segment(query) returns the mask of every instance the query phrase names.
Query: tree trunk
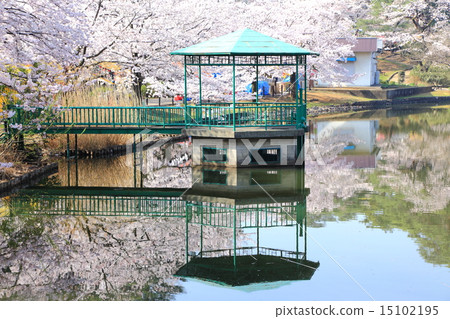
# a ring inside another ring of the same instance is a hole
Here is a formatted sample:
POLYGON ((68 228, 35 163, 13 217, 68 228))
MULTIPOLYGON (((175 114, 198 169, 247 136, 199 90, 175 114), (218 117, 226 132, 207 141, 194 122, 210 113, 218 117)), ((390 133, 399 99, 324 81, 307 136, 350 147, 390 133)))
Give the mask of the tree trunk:
POLYGON ((136 72, 138 73, 133 73, 133 90, 137 99, 138 103, 139 106, 143 105, 143 98, 141 90, 141 86, 142 88, 144 78, 140 72, 136 72))

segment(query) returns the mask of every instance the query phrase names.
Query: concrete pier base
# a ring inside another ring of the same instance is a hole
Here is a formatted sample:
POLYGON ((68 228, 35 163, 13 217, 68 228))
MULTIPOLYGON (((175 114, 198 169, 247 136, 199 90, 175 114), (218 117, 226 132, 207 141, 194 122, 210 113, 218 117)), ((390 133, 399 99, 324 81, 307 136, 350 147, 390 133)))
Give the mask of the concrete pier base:
POLYGON ((186 129, 185 134, 192 137, 193 152, 192 163, 193 166, 214 166, 237 167, 283 166, 303 166, 304 162, 304 129, 286 128, 261 129, 257 128, 240 128, 235 131, 231 128, 218 128, 204 129, 196 128, 194 129, 186 129))

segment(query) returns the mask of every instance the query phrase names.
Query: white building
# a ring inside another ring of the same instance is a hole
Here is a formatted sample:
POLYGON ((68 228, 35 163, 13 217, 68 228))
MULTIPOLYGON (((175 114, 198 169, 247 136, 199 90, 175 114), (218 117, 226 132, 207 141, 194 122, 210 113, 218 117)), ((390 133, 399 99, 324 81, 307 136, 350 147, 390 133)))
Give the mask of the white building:
POLYGON ((318 86, 324 87, 335 86, 371 86, 379 84, 379 71, 377 71, 377 62, 376 57, 382 48, 382 40, 375 38, 357 38, 357 42, 353 48, 354 55, 346 58, 338 60, 347 71, 349 76, 351 77, 355 76, 355 79, 351 82, 326 83, 322 81, 319 81, 318 86))
POLYGON ((338 160, 343 160, 348 163, 352 163, 352 168, 376 168, 376 164, 379 157, 379 149, 376 145, 376 134, 379 127, 378 120, 352 120, 348 121, 323 121, 317 122, 317 126, 313 133, 313 137, 320 143, 328 139, 332 139, 336 141, 346 142, 355 137, 358 142, 354 144, 349 142, 342 152, 335 158, 338 160))

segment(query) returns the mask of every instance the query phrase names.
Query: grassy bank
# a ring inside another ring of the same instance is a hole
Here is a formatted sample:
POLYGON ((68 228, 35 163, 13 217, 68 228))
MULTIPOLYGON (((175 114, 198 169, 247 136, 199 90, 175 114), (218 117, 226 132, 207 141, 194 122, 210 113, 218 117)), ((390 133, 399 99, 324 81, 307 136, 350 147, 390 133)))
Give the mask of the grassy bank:
POLYGON ((369 101, 373 99, 355 96, 344 92, 340 93, 336 92, 318 91, 313 89, 313 90, 307 92, 308 107, 320 106, 335 105, 349 103, 365 101, 369 101))

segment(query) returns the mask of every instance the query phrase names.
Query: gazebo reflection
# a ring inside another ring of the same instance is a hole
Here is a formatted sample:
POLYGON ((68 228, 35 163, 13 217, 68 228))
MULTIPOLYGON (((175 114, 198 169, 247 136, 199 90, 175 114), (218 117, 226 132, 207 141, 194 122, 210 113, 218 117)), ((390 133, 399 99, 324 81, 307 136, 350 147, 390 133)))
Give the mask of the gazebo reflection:
POLYGON ((307 260, 306 220, 306 198, 310 191, 304 187, 304 170, 261 168, 255 169, 229 168, 225 169, 197 168, 193 172, 193 180, 197 181, 184 197, 188 204, 186 219, 186 263, 176 272, 176 276, 187 278, 194 278, 229 286, 244 286, 259 283, 299 280, 310 280, 321 263, 307 260), (260 245, 260 230, 264 227, 295 227, 295 251, 272 248, 260 245), (203 227, 224 227, 233 229, 232 247, 222 247, 210 250, 203 250, 203 227), (190 252, 189 245, 189 224, 200 224, 200 248, 198 252, 190 252), (256 229, 256 245, 239 247, 238 232, 246 229, 256 229))

